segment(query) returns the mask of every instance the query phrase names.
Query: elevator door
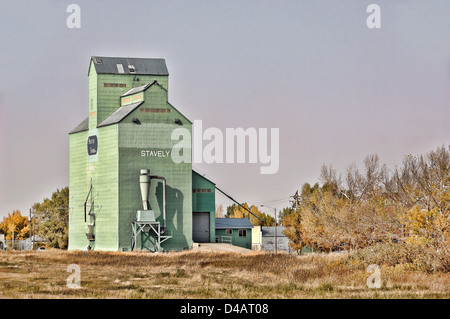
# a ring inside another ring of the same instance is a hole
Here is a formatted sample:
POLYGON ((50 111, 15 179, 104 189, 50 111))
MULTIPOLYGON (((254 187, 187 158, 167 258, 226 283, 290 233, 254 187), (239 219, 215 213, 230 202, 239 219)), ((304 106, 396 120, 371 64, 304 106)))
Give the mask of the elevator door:
POLYGON ((197 243, 206 243, 210 242, 210 221, 209 212, 194 212, 193 215, 193 241, 197 243))

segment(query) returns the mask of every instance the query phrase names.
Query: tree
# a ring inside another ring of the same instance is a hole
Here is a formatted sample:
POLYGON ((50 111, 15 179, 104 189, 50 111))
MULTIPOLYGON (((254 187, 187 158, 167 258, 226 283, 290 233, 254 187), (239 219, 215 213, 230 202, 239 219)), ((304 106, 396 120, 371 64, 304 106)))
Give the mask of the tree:
POLYGON ((13 233, 14 235, 14 239, 22 240, 29 237, 30 227, 28 217, 22 216, 20 210, 15 210, 12 214, 8 212, 8 216, 4 218, 0 225, 0 232, 5 234, 5 239, 9 240, 13 239, 13 233))
POLYGON ((223 218, 224 213, 224 209, 222 204, 218 204, 220 205, 216 205, 215 210, 215 217, 218 218, 223 218))
POLYGON ((69 191, 68 187, 61 189, 57 189, 57 191, 52 194, 51 198, 45 198, 42 203, 35 203, 32 208, 37 219, 36 234, 42 236, 47 241, 50 246, 57 248, 66 248, 68 243, 69 196, 69 191))
MULTIPOLYGON (((284 218, 285 218, 291 214, 295 212, 295 209, 291 207, 286 207, 282 209, 278 215, 279 216, 278 218, 283 226, 284 226, 283 222, 284 218)), ((295 203, 292 205, 295 206, 295 203)))
POLYGON ((301 215, 299 210, 297 211, 292 211, 288 214, 284 216, 282 222, 285 228, 284 233, 289 239, 290 243, 289 242, 290 247, 296 251, 299 256, 301 254, 302 250, 305 246, 303 235, 303 231, 301 215))
POLYGON ((231 204, 233 205, 228 206, 226 212, 226 218, 230 218, 230 216, 234 214, 234 210, 238 208, 239 206, 235 204, 231 204))
POLYGON ((410 235, 422 238, 415 238, 419 241, 433 244, 437 249, 442 249, 442 245, 450 245, 450 239, 449 235, 450 227, 450 150, 442 146, 424 155, 416 156, 409 155, 404 158, 401 166, 396 168, 390 182, 390 196, 395 204, 399 213, 402 215, 406 232, 410 235))
POLYGON ((241 205, 251 211, 254 215, 251 214, 245 209, 235 204, 227 207, 227 218, 249 218, 252 225, 259 226, 272 226, 275 222, 275 218, 260 211, 254 204, 250 208, 246 202, 241 205), (261 220, 254 216, 255 215, 259 217, 261 220))
POLYGON ((409 243, 432 247, 442 255, 444 260, 448 255, 441 254, 450 250, 450 150, 442 146, 424 155, 416 156, 409 155, 404 158, 402 164, 390 172, 386 166, 381 164, 376 154, 368 155, 364 160, 362 174, 353 163, 346 170, 343 181, 331 165, 322 165, 320 179, 322 186, 317 183, 312 186, 307 183, 303 185, 300 197, 300 210, 296 220, 283 219, 283 223, 287 223, 291 231, 295 231, 291 238, 298 241, 300 232, 303 243, 318 250, 356 249, 365 247, 378 242, 405 241, 409 243))

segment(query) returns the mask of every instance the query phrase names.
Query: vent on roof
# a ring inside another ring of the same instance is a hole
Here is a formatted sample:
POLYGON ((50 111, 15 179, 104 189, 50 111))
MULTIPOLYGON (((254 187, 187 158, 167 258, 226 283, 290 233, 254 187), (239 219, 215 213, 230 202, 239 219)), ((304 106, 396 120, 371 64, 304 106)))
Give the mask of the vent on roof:
POLYGON ((130 73, 136 73, 136 70, 134 65, 128 65, 128 70, 129 68, 130 73))
POLYGON ((94 60, 95 63, 97 64, 101 64, 102 62, 101 58, 99 58, 95 57, 94 60))
POLYGON ((125 74, 124 69, 122 64, 116 64, 118 72, 119 73, 123 74, 124 72, 125 74))

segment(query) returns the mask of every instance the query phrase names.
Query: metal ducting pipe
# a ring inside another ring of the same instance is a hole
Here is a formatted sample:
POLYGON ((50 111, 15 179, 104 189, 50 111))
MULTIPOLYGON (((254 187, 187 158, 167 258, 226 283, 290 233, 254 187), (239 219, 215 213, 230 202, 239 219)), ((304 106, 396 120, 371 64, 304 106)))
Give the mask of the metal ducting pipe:
POLYGON ((162 176, 150 175, 150 178, 153 179, 158 179, 162 180, 163 186, 163 224, 164 230, 166 227, 166 181, 165 177, 162 176))

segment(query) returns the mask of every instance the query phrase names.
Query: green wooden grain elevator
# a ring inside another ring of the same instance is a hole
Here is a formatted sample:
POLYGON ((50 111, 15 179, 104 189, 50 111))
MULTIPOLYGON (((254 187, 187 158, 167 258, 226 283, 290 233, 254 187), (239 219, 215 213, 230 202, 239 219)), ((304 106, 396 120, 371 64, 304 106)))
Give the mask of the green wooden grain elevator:
MULTIPOLYGON (((182 128, 191 135, 193 123, 168 102, 168 71, 164 59, 106 57, 91 57, 88 74, 89 82, 88 117, 69 133, 69 250, 90 250, 127 251, 138 250, 161 251, 191 249, 194 240, 213 242, 215 237, 214 214, 215 207, 214 184, 193 171, 191 161, 175 162, 171 157, 174 146, 178 141, 173 139, 174 130, 182 128), (196 224, 197 219, 203 223, 196 224)), ((191 148, 192 139, 188 140, 189 148, 184 148, 183 153, 191 148)))

